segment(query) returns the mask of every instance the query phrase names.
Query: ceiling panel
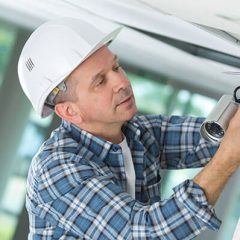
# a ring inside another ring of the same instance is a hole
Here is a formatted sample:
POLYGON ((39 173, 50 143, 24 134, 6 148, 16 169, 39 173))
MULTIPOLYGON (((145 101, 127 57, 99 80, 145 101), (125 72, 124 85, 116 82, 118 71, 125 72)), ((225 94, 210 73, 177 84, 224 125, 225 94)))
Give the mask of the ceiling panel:
POLYGON ((240 36, 240 0, 200 0, 202 1, 182 0, 140 0, 140 2, 144 3, 148 6, 161 11, 181 18, 188 21, 204 25, 216 28, 236 34, 240 36))

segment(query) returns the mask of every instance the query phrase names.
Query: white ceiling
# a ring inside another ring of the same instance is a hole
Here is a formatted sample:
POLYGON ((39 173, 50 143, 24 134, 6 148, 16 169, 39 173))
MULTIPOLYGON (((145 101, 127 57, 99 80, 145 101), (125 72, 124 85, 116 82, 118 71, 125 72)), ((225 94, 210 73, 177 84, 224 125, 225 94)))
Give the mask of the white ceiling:
POLYGON ((184 20, 224 30, 231 33, 236 34, 240 37, 240 4, 239 0, 203 0, 199 1, 187 0, 142 0, 140 1, 151 7, 154 9, 157 9, 163 12, 174 15, 184 20))
POLYGON ((180 83, 189 84, 197 88, 210 94, 217 94, 230 93, 240 82, 236 75, 228 75, 223 72, 230 71, 240 71, 240 69, 231 66, 195 56, 189 53, 137 31, 141 30, 187 43, 224 53, 240 58, 240 49, 239 44, 232 36, 236 37, 240 36, 239 19, 236 17, 240 15, 237 1, 231 0, 226 1, 220 0, 212 0, 208 2, 203 0, 199 3, 188 0, 141 0, 40 0, 0 0, 0 17, 7 20, 29 28, 34 29, 44 21, 62 16, 72 16, 82 18, 101 26, 106 31, 110 28, 114 27, 118 24, 122 24, 126 26, 112 46, 112 49, 119 54, 121 59, 139 67, 150 70, 160 74, 164 74, 176 80, 180 83), (228 36, 223 32, 211 29, 207 29, 198 25, 201 24, 227 31, 228 36))

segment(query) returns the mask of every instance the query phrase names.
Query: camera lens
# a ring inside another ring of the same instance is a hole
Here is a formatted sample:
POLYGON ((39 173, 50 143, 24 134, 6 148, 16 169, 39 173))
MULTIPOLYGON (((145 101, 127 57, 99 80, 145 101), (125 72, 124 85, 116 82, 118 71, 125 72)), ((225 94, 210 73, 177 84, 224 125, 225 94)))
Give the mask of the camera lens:
POLYGON ((214 122, 207 122, 205 126, 206 130, 208 133, 210 135, 215 138, 219 138, 219 139, 223 137, 224 136, 224 132, 221 126, 214 122))

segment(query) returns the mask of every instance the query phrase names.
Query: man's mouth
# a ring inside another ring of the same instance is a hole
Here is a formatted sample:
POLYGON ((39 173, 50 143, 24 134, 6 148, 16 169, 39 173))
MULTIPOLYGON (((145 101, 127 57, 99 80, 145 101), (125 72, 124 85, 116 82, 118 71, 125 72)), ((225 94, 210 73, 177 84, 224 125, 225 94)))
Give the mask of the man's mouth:
POLYGON ((128 96, 127 98, 124 98, 121 102, 120 100, 120 104, 119 102, 116 107, 117 107, 130 104, 132 100, 133 95, 128 96))
POLYGON ((127 106, 132 104, 134 101, 134 97, 131 87, 128 87, 128 88, 121 90, 115 100, 115 107, 124 106, 128 107, 127 106))
POLYGON ((132 96, 132 95, 128 97, 121 101, 118 105, 120 105, 130 100, 132 96))

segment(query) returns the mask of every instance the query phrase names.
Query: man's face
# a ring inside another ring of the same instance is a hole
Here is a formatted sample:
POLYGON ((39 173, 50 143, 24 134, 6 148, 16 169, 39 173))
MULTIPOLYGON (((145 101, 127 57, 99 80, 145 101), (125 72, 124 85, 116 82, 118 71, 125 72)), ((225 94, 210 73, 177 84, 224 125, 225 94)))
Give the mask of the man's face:
POLYGON ((130 82, 124 71, 119 65, 117 57, 106 47, 102 47, 91 56, 77 68, 74 71, 70 76, 69 81, 74 81, 75 88, 77 96, 76 104, 81 116, 86 124, 96 125, 113 124, 121 124, 130 119, 135 115, 137 111, 134 97, 130 82))

